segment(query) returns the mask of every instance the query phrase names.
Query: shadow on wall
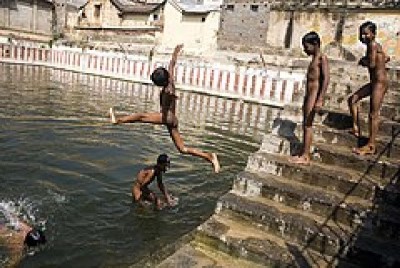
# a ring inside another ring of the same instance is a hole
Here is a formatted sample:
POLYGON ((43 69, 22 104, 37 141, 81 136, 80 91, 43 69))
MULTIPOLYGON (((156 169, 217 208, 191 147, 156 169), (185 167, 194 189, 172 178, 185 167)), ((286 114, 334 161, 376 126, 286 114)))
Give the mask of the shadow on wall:
POLYGON ((354 55, 351 51, 347 49, 337 42, 335 41, 326 45, 324 49, 324 53, 325 53, 329 56, 342 59, 349 61, 356 61, 358 58, 358 56, 354 55))

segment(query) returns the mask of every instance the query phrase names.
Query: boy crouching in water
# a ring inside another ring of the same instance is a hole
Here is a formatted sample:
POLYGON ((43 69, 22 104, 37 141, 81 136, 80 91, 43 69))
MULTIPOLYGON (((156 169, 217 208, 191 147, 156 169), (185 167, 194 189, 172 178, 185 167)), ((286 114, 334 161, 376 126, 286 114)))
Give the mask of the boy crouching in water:
POLYGON ((148 187, 156 178, 159 189, 164 196, 167 205, 172 206, 176 205, 176 201, 169 195, 163 183, 162 178, 162 174, 165 173, 170 166, 170 160, 167 154, 162 154, 158 156, 156 165, 147 167, 143 169, 138 173, 137 178, 132 187, 132 196, 134 201, 144 206, 146 201, 153 203, 155 205, 155 209, 161 210, 163 206, 163 202, 157 197, 155 193, 148 188, 148 187))
POLYGON ((321 53, 321 43, 319 35, 315 32, 310 32, 302 37, 302 44, 305 52, 308 56, 312 56, 312 60, 308 67, 307 73, 306 90, 303 107, 303 149, 300 155, 291 157, 289 161, 293 163, 306 165, 310 165, 310 151, 312 140, 312 126, 315 115, 315 113, 320 111, 322 107, 325 94, 327 90, 330 78, 328 61, 327 56, 321 53))

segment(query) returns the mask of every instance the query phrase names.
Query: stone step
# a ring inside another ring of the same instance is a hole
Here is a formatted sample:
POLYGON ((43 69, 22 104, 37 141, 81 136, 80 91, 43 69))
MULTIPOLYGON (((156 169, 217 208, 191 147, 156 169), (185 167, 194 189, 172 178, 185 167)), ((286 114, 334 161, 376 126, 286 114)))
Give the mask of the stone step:
MULTIPOLYGON (((324 105, 325 109, 333 109, 341 111, 350 114, 347 101, 348 96, 339 95, 332 93, 326 95, 324 99, 324 105)), ((390 98, 386 95, 384 101, 380 110, 380 117, 387 119, 392 120, 393 116, 400 113, 400 98, 390 98)), ((361 116, 367 119, 369 114, 370 108, 370 98, 366 98, 360 102, 360 108, 361 116)))
POLYGON ((332 166, 337 169, 345 168, 360 172, 360 173, 374 176, 384 183, 387 183, 395 177, 400 167, 400 161, 397 159, 389 158, 383 155, 378 154, 362 156, 352 153, 352 149, 348 147, 335 145, 323 144, 315 144, 313 156, 313 161, 332 166))
MULTIPOLYGON (((298 245, 303 249, 309 250, 325 257, 337 256, 341 256, 346 253, 349 248, 353 252, 363 251, 381 257, 394 254, 380 250, 379 243, 370 246, 371 241, 383 241, 387 245, 397 245, 396 248, 400 249, 400 244, 398 236, 390 238, 380 235, 376 232, 376 228, 369 227, 367 223, 349 228, 336 222, 331 221, 306 212, 289 208, 261 198, 238 196, 232 193, 228 193, 220 199, 217 209, 217 214, 230 214, 235 218, 235 222, 241 221, 246 221, 246 225, 254 225, 264 232, 268 233, 269 241, 277 241, 277 238, 298 245)), ((382 233, 391 228, 383 225, 378 227, 382 233)), ((253 233, 258 237, 262 237, 259 233, 253 233)), ((363 262, 365 263, 365 258, 358 258, 363 262)), ((218 236, 225 238, 222 234, 218 236)), ((348 261, 342 262, 348 264, 348 261)))
MULTIPOLYGON (((341 146, 345 146, 349 148, 358 147, 365 145, 368 141, 368 137, 362 136, 360 139, 353 135, 347 130, 341 130, 333 129, 323 125, 315 125, 313 129, 313 142, 316 144, 329 144, 341 146)), ((376 141, 377 147, 377 153, 385 155, 387 157, 396 158, 400 158, 400 131, 397 132, 394 137, 379 136, 376 141)))
MULTIPOLYGON (((258 263, 265 267, 325 267, 329 263, 334 260, 327 256, 323 256, 309 249, 304 249, 300 246, 292 242, 288 242, 280 238, 270 234, 264 229, 256 224, 251 223, 236 216, 228 210, 214 215, 206 222, 198 227, 197 236, 195 240, 197 244, 203 244, 211 246, 216 251, 222 251, 232 256, 258 263)), ((226 266, 229 267, 243 267, 241 266, 226 266)))
POLYGON ((305 185, 285 178, 268 174, 241 172, 237 177, 234 183, 232 192, 238 195, 248 197, 261 197, 286 206, 318 215, 326 220, 351 226, 355 226, 362 223, 365 227, 373 232, 376 236, 381 237, 385 234, 396 239, 400 238, 400 209, 387 204, 383 207, 380 199, 375 199, 372 203, 359 198, 348 196, 317 187, 305 185))
POLYGON ((220 198, 216 210, 218 214, 221 211, 229 211, 238 217, 260 225, 267 230, 269 233, 282 239, 288 240, 325 255, 334 256, 342 250, 342 246, 350 236, 352 230, 346 226, 339 223, 330 221, 310 213, 290 208, 264 198, 252 197, 245 198, 231 193, 229 193, 220 198))
POLYGON ((373 203, 360 198, 349 196, 335 192, 328 191, 315 186, 311 186, 278 176, 265 173, 240 172, 234 182, 232 191, 236 194, 246 196, 259 196, 284 205, 297 209, 306 211, 337 222, 351 226, 355 224, 359 224, 368 213, 373 203))
MULTIPOLYGON (((335 129, 339 129, 343 130, 352 128, 352 118, 348 111, 342 111, 329 109, 322 109, 321 114, 323 116, 317 116, 315 120, 315 124, 322 124, 335 129)), ((380 124, 378 132, 378 136, 382 136, 391 137, 400 131, 400 123, 389 119, 381 118, 380 124)), ((363 133, 368 134, 368 115, 360 116, 360 126, 363 133)))
POLYGON ((313 160, 309 166, 292 164, 288 161, 289 157, 284 155, 268 153, 265 153, 260 151, 251 155, 248 160, 246 171, 253 172, 253 173, 258 172, 268 173, 285 177, 294 181, 326 189, 332 192, 336 192, 350 196, 360 197, 367 200, 373 200, 376 190, 385 186, 375 178, 369 175, 363 175, 353 171, 352 170, 340 169, 322 164, 313 160))
MULTIPOLYGON (((164 260, 155 267, 160 268, 174 268, 178 267, 183 268, 193 268, 216 267, 230 267, 253 268, 262 268, 266 266, 256 263, 250 260, 245 260, 233 257, 226 253, 217 250, 216 251, 214 247, 210 247, 204 244, 192 242, 185 245, 177 250, 175 253, 164 260)), ((134 265, 134 267, 140 267, 135 265, 134 265)))

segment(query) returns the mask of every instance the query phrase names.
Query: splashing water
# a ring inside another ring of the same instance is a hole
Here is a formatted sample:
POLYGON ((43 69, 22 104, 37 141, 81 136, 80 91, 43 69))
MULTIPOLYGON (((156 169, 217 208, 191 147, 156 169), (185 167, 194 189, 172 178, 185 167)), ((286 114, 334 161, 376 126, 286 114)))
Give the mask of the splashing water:
POLYGON ((8 200, 0 200, 0 224, 3 224, 9 228, 17 230, 20 228, 20 222, 23 221, 28 223, 33 226, 39 226, 45 228, 46 220, 39 220, 37 216, 38 210, 35 206, 33 202, 26 198, 21 198, 16 201, 8 200))

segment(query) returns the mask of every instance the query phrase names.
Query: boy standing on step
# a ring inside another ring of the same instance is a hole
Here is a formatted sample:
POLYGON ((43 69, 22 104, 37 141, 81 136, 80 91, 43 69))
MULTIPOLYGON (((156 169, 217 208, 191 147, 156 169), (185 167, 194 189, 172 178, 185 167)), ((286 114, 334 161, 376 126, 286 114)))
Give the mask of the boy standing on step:
POLYGON ((370 136, 367 144, 359 148, 353 148, 353 152, 360 155, 374 154, 376 150, 375 141, 377 135, 379 122, 379 111, 382 105, 383 99, 388 87, 388 82, 387 71, 385 65, 390 59, 384 53, 381 45, 375 41, 376 31, 376 26, 372 21, 367 21, 360 26, 359 33, 359 40, 367 46, 366 55, 360 59, 359 64, 369 70, 370 82, 362 87, 348 98, 348 103, 350 111, 353 118, 353 126, 352 133, 359 138, 360 134, 360 131, 358 127, 358 102, 362 99, 371 95, 369 117, 369 130, 370 136))
POLYGON ((160 112, 148 113, 136 113, 118 118, 115 116, 113 108, 110 108, 110 112, 111 122, 114 124, 131 123, 140 122, 144 123, 161 124, 166 126, 173 141, 180 153, 184 154, 188 154, 202 158, 209 162, 213 165, 214 172, 218 173, 220 169, 219 162, 216 153, 209 153, 193 148, 186 147, 178 129, 178 119, 175 112, 176 108, 176 101, 177 97, 175 93, 175 67, 178 54, 184 45, 177 45, 174 50, 169 66, 168 71, 163 67, 156 68, 151 75, 151 79, 154 83, 156 85, 162 88, 160 94, 160 112))
POLYGON ((315 113, 320 111, 322 107, 325 94, 327 90, 330 78, 328 60, 326 55, 322 54, 320 47, 321 47, 321 43, 319 35, 315 32, 312 31, 303 36, 302 43, 304 51, 308 56, 312 56, 312 59, 308 67, 307 73, 306 90, 303 107, 303 148, 300 155, 291 157, 289 161, 293 163, 307 165, 310 163, 310 149, 312 141, 312 126, 315 115, 315 113))

